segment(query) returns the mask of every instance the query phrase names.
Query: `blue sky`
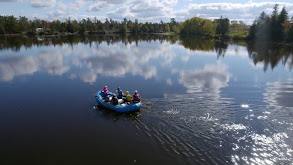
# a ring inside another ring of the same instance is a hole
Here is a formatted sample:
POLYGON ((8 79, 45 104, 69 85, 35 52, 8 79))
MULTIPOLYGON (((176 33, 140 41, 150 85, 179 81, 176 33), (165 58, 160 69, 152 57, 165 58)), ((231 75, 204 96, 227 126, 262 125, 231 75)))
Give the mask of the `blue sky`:
POLYGON ((178 21, 182 21, 194 17, 199 17, 213 20, 221 16, 229 18, 231 20, 241 20, 250 25, 257 16, 264 10, 267 14, 271 14, 273 6, 277 3, 280 5, 280 9, 285 6, 291 19, 293 12, 293 0, 280 0, 276 1, 268 0, 206 0, 0 0, 0 15, 6 15, 25 16, 32 20, 35 17, 42 19, 51 21, 56 19, 63 20, 70 17, 72 19, 80 20, 84 18, 96 18, 103 21, 107 18, 111 18, 120 21, 125 17, 132 20, 137 19, 141 22, 158 22, 162 20, 165 22, 170 20, 170 18, 174 18, 178 21))

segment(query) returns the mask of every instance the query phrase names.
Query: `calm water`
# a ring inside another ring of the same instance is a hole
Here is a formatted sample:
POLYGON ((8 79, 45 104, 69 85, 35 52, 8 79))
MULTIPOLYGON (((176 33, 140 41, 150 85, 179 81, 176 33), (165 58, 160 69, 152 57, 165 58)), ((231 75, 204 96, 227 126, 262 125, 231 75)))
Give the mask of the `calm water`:
POLYGON ((232 43, 186 37, 155 35, 143 36, 114 36, 35 38, 0 38, 0 164, 159 164, 293 164, 293 159, 293 47, 268 43, 252 44, 242 42, 232 43), (101 89, 106 84, 112 92, 119 86, 125 91, 138 90, 142 97, 143 107, 140 112, 129 114, 119 114, 102 109, 95 109, 96 102, 92 94, 101 89))

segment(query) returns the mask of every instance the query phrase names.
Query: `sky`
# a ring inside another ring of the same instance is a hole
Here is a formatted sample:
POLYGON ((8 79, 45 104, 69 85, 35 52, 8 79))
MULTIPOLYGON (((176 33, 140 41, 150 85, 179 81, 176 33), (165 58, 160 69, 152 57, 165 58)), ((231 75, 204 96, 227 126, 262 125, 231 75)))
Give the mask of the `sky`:
POLYGON ((181 22, 194 17, 198 17, 212 20, 220 17, 227 18, 234 20, 242 21, 247 24, 252 24, 253 20, 259 16, 262 11, 268 14, 272 14, 273 7, 276 3, 279 4, 279 11, 285 6, 290 19, 293 14, 293 0, 280 0, 276 1, 270 0, 194 0, 0 0, 0 15, 4 15, 25 16, 31 19, 37 18, 51 21, 59 19, 63 21, 69 18, 79 20, 88 18, 92 19, 96 18, 104 22, 106 18, 121 21, 125 18, 133 20, 138 19, 139 22, 160 22, 161 19, 165 22, 169 22, 171 18, 175 18, 176 21, 181 22))

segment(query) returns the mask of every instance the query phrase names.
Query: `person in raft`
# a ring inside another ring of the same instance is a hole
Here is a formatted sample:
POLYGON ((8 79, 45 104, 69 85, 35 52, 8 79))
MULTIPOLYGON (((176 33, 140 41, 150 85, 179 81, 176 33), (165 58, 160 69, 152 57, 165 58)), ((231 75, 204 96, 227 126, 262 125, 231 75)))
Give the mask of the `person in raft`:
POLYGON ((120 87, 117 87, 117 97, 118 99, 122 99, 122 98, 124 94, 122 90, 121 91, 120 87))
POLYGON ((141 98, 140 93, 139 95, 137 90, 135 90, 134 93, 133 98, 133 102, 136 103, 140 102, 141 98))
POLYGON ((105 101, 106 102, 110 102, 110 96, 112 96, 109 92, 109 91, 106 85, 101 91, 103 94, 103 98, 105 101))
POLYGON ((113 105, 117 105, 118 104, 118 100, 115 94, 114 93, 111 101, 113 105))
POLYGON ((132 101, 132 97, 129 93, 129 91, 126 91, 126 96, 124 101, 128 103, 130 103, 132 101))
POLYGON ((108 86, 104 86, 104 87, 101 91, 104 93, 108 93, 109 91, 107 87, 108 86))

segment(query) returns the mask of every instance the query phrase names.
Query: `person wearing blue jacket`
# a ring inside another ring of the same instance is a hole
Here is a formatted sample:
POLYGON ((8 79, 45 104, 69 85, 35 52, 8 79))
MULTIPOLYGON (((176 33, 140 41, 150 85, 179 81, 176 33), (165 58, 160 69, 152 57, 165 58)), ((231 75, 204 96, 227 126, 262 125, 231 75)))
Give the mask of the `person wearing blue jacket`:
POLYGON ((117 97, 118 99, 122 99, 124 94, 122 90, 121 91, 120 87, 117 87, 117 97))

